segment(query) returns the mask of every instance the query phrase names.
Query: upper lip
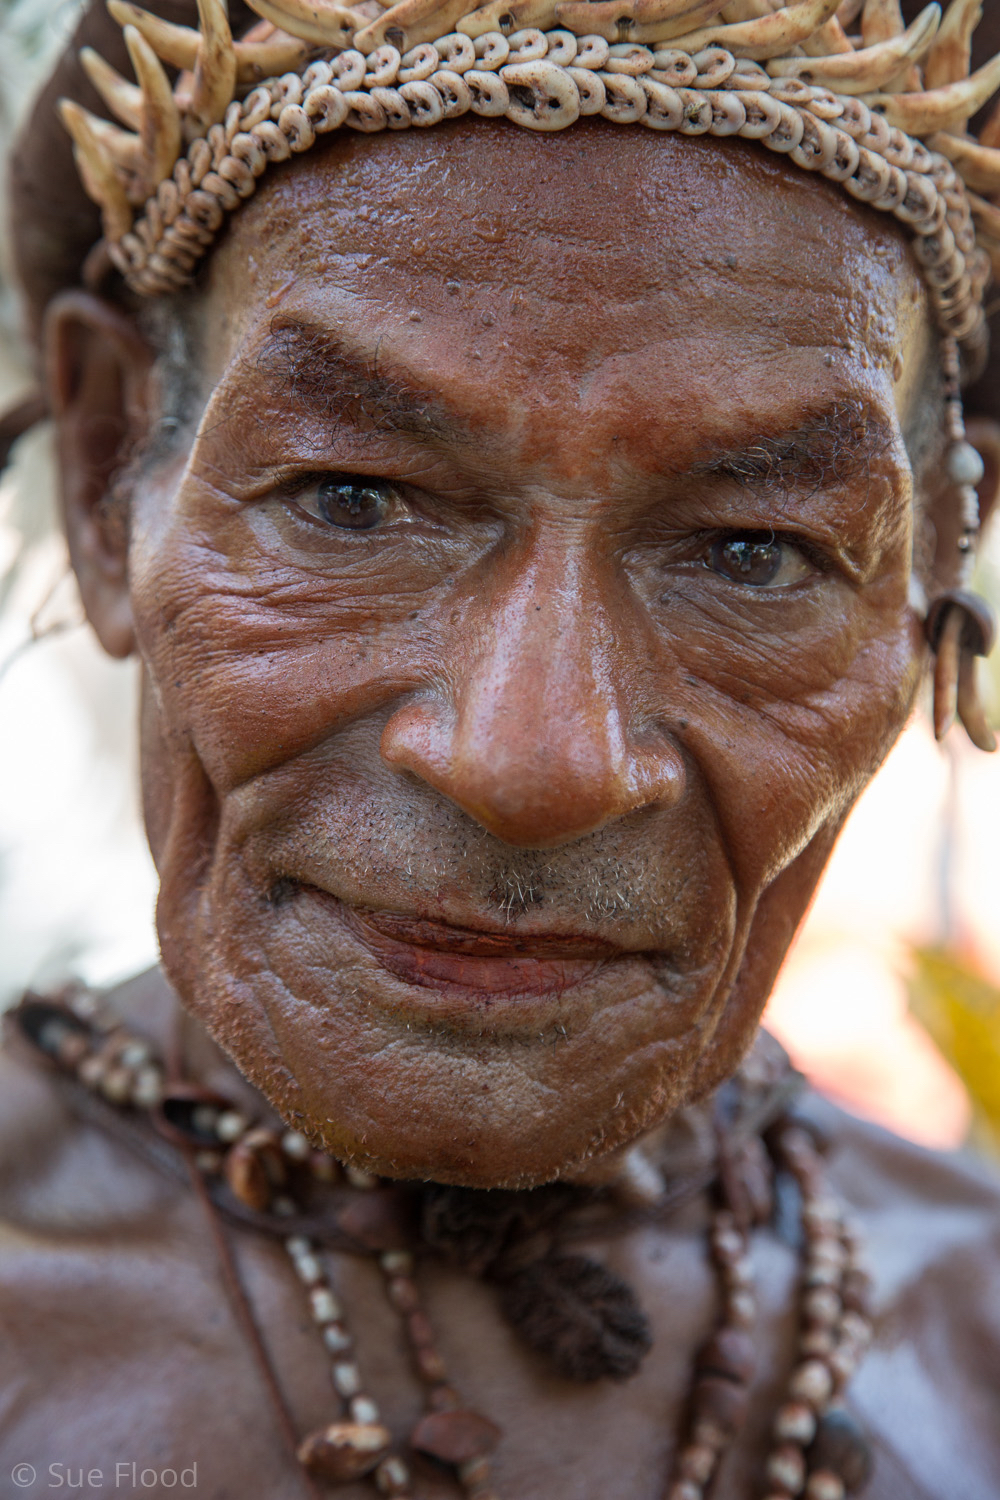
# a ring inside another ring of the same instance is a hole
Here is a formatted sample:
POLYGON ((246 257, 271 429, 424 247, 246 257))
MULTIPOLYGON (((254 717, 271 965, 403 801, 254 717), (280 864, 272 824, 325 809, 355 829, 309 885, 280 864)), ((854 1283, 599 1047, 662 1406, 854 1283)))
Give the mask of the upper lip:
POLYGON ((623 956, 625 949, 606 939, 584 934, 522 932, 509 930, 481 930, 459 926, 433 918, 409 915, 391 911, 347 907, 353 919, 388 939, 439 952, 484 958, 573 959, 601 960, 623 956))

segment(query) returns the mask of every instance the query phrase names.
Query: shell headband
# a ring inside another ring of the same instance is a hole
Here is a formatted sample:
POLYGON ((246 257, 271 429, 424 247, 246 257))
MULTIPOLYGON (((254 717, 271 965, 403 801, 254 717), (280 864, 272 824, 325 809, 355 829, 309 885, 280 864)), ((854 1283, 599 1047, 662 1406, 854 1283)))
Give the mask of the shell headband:
POLYGON ((365 0, 353 10, 329 0, 248 0, 261 20, 242 40, 233 41, 225 0, 198 0, 200 30, 174 25, 123 0, 107 0, 112 17, 122 26, 137 81, 131 84, 89 48, 80 55, 88 76, 121 126, 102 120, 68 99, 60 104, 86 190, 102 209, 105 251, 135 293, 160 296, 184 288, 231 211, 252 194, 268 163, 284 161, 340 127, 369 132, 427 126, 470 112, 544 131, 564 129, 583 114, 664 131, 748 138, 842 185, 856 199, 892 214, 910 230, 942 332, 958 341, 974 364, 986 343, 983 294, 994 268, 1000 275, 1000 211, 986 196, 1000 190, 1000 110, 974 141, 966 123, 1000 87, 1000 56, 970 77, 971 37, 982 13, 982 0, 953 0, 945 14, 933 3, 904 28, 897 0, 726 0, 495 0, 470 11, 467 0, 365 0))

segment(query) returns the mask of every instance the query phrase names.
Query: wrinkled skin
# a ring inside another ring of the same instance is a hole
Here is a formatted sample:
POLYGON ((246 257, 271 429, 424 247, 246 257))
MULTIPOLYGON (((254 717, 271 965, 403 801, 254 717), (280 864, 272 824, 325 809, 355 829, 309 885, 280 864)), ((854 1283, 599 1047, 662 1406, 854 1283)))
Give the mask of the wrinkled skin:
MULTIPOLYGON (((138 433, 157 405, 155 367, 122 316, 76 296, 49 318, 71 544, 91 617, 110 650, 139 649, 144 663, 143 770, 147 823, 162 881, 159 920, 165 969, 186 1003, 282 1114, 331 1151, 385 1173, 485 1186, 536 1183, 600 1162, 734 1071, 847 812, 907 720, 925 661, 910 575, 916 535, 912 476, 902 436, 929 344, 925 298, 899 231, 823 184, 750 148, 589 124, 550 139, 476 122, 447 130, 344 140, 266 178, 211 260, 201 310, 204 403, 170 459, 134 472, 129 547, 100 506, 120 434, 138 433), (322 478, 332 473, 382 481, 369 530, 324 520, 322 478), (750 537, 777 570, 763 587, 733 570, 725 544, 750 537)), ((941 494, 927 494, 931 558, 943 582, 953 541, 941 494)))

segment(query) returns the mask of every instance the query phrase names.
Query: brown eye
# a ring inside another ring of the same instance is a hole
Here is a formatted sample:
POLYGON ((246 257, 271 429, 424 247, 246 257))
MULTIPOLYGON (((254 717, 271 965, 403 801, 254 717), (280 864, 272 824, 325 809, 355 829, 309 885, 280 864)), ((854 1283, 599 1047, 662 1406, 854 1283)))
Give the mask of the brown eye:
POLYGON ((296 496, 297 504, 310 515, 331 525, 344 529, 365 530, 373 529, 389 517, 397 497, 394 488, 385 482, 360 478, 330 476, 317 480, 296 496))
POLYGON ((769 535, 748 533, 718 539, 712 545, 706 561, 713 570, 734 583, 757 588, 787 587, 809 575, 813 569, 796 546, 769 535))

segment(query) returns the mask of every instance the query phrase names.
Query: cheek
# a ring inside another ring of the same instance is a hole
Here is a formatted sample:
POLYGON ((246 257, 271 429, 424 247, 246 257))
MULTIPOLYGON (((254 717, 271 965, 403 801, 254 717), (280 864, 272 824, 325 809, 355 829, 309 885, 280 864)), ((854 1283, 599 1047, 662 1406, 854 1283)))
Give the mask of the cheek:
POLYGON ((796 672, 795 652, 776 645, 776 661, 759 654, 760 670, 743 676, 738 694, 721 691, 715 682, 704 683, 699 714, 693 715, 688 740, 706 778, 710 796, 726 838, 737 883, 746 894, 763 889, 807 847, 822 829, 840 822, 891 748, 911 711, 921 679, 922 647, 916 627, 902 620, 892 635, 843 642, 832 655, 845 657, 827 672, 796 672))
POLYGON ((704 780, 741 897, 751 901, 812 842, 821 829, 840 823, 891 747, 910 714, 920 682, 925 652, 921 630, 908 601, 907 539, 902 535, 884 559, 878 578, 861 589, 828 577, 815 589, 793 589, 769 601, 739 589, 674 589, 660 618, 648 622, 642 648, 656 686, 648 715, 672 724, 704 780))
POLYGON ((183 516, 155 537, 139 537, 132 548, 131 579, 137 637, 161 721, 169 727, 169 739, 192 742, 216 790, 222 793, 308 750, 362 714, 377 713, 381 705, 418 682, 441 643, 430 637, 420 618, 428 603, 428 570, 412 570, 390 597, 374 567, 306 567, 276 556, 241 519, 200 529, 183 516))

